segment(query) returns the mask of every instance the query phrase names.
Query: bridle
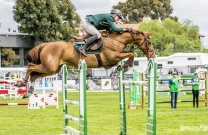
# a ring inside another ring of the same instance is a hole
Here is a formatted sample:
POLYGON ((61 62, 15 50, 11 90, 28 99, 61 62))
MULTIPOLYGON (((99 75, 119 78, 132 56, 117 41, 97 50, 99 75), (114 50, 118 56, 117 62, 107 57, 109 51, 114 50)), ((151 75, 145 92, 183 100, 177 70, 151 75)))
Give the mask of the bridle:
POLYGON ((133 45, 137 45, 140 49, 141 47, 144 43, 146 43, 146 47, 147 51, 146 49, 148 59, 152 57, 153 54, 155 53, 154 51, 154 49, 150 50, 149 49, 148 45, 152 45, 152 43, 147 39, 146 35, 142 32, 140 33, 142 34, 144 38, 143 42, 139 44, 138 40, 137 42, 134 36, 133 35, 132 31, 129 32, 132 37, 133 38, 135 42, 134 41, 133 45), (154 53, 151 53, 151 57, 150 55, 150 51, 151 52, 154 52, 154 53))
MULTIPOLYGON (((154 51, 154 49, 150 50, 149 49, 148 45, 152 45, 153 44, 149 41, 148 40, 145 34, 142 32, 140 33, 143 35, 144 39, 142 43, 140 43, 137 41, 136 40, 134 36, 133 35, 132 31, 129 31, 130 34, 134 40, 132 47, 133 45, 137 45, 139 49, 140 49, 143 44, 146 43, 146 47, 147 51, 146 49, 147 54, 146 54, 148 58, 148 59, 152 57, 153 54, 156 53, 154 51), (150 51, 151 52, 154 52, 154 53, 152 53, 151 53, 151 57, 150 55, 150 51)), ((108 32, 105 34, 107 34, 106 38, 107 37, 121 43, 125 45, 125 43, 115 38, 110 37, 108 34, 108 32)), ((124 48, 123 51, 125 48, 124 46, 124 48)), ((137 30, 136 32, 138 32, 137 30)))

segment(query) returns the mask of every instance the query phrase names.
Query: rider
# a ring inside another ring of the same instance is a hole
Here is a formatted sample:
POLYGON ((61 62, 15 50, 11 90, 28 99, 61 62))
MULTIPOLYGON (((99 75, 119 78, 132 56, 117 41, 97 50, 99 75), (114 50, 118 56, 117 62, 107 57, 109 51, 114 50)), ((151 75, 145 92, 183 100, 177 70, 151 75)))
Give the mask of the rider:
POLYGON ((80 50, 85 57, 87 57, 86 54, 85 49, 90 45, 96 41, 100 38, 101 38, 101 35, 98 30, 101 30, 106 28, 105 26, 100 23, 108 23, 109 27, 114 31, 118 33, 123 33, 125 31, 129 31, 129 29, 117 28, 114 24, 114 22, 116 22, 121 19, 123 19, 121 11, 118 9, 113 9, 109 15, 109 13, 107 14, 88 15, 86 17, 81 23, 81 28, 87 33, 91 35, 92 35, 87 41, 86 43, 80 50))

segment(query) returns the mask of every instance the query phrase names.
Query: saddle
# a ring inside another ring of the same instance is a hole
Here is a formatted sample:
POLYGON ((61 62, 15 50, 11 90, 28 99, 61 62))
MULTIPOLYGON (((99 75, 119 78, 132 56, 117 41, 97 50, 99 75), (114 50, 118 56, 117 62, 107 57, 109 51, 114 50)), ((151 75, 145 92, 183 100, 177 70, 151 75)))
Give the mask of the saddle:
MULTIPOLYGON (((80 37, 74 36, 73 39, 74 37, 74 42, 73 42, 75 46, 81 45, 80 46, 84 45, 86 41, 87 41, 89 37, 93 36, 91 35, 87 34, 89 35, 83 36, 85 37, 80 37)), ((103 44, 103 41, 101 37, 100 39, 96 41, 92 44, 86 48, 86 50, 90 50, 94 51, 99 49, 99 47, 100 49, 103 44)))

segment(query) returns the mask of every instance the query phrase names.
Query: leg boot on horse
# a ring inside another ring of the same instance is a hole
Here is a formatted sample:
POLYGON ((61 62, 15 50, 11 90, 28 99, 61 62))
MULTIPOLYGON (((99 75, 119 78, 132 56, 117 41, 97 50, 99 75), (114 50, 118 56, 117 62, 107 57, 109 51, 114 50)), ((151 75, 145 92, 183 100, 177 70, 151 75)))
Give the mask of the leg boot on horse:
POLYGON ((87 57, 86 52, 87 51, 85 51, 87 47, 93 43, 98 40, 98 36, 96 35, 92 35, 94 36, 89 37, 86 43, 83 47, 80 48, 80 50, 85 57, 87 57))

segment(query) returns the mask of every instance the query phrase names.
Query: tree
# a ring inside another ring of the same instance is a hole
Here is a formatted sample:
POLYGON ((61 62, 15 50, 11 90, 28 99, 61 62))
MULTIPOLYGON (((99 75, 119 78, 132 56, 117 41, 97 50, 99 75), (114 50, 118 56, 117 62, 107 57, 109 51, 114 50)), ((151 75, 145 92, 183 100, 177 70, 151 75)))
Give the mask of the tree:
POLYGON ((13 11, 14 15, 13 17, 16 22, 20 24, 19 28, 18 28, 21 32, 26 33, 32 34, 35 36, 37 43, 41 38, 44 39, 46 40, 44 41, 53 40, 51 41, 56 40, 56 33, 58 30, 61 23, 60 17, 59 17, 57 9, 54 2, 51 0, 32 0, 28 1, 22 0, 16 0, 15 4, 13 8, 14 9, 13 11))
POLYGON ((15 52, 11 49, 13 48, 2 48, 1 54, 2 58, 2 65, 4 66, 8 66, 12 67, 12 66, 16 61, 17 63, 20 57, 19 55, 15 54, 15 52))
POLYGON ((199 52, 200 50, 200 41, 198 37, 198 34, 199 30, 198 26, 194 25, 192 21, 188 20, 184 20, 182 23, 166 18, 161 23, 157 21, 153 20, 148 22, 144 22, 140 25, 139 29, 142 31, 151 31, 152 33, 151 40, 152 42, 157 55, 160 56, 168 56, 174 53, 174 45, 175 43, 176 52, 199 52))
POLYGON ((23 0, 16 0, 13 10, 14 15, 13 17, 16 22, 20 24, 19 29, 20 31, 24 33, 28 33, 34 35, 36 39, 36 42, 39 42, 42 38, 43 42, 54 41, 71 38, 72 37, 72 33, 75 33, 74 28, 79 25, 78 24, 80 21, 79 15, 75 13, 75 8, 73 4, 68 0, 31 0, 27 1, 23 0))
POLYGON ((81 20, 78 14, 75 12, 76 10, 73 4, 68 0, 57 0, 57 6, 59 13, 59 14, 61 17, 62 23, 60 31, 62 40, 67 40, 67 41, 71 40, 72 36, 76 33, 77 33, 76 29, 74 28, 78 27, 79 24, 81 20))
POLYGON ((177 20, 179 18, 175 17, 171 17, 171 14, 173 10, 172 6, 170 4, 171 0, 128 0, 125 2, 120 2, 116 5, 113 6, 113 8, 116 8, 121 10, 125 19, 129 21, 127 22, 133 23, 137 23, 139 22, 139 18, 144 18, 142 17, 148 16, 152 18, 153 19, 160 19, 162 20, 168 17, 170 17, 173 19, 177 20))

